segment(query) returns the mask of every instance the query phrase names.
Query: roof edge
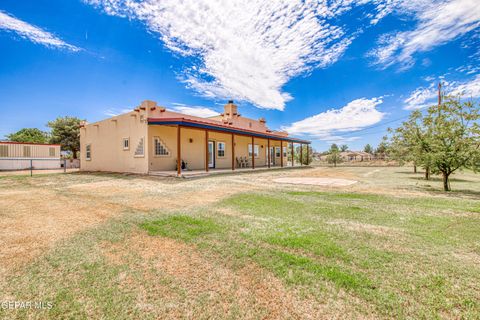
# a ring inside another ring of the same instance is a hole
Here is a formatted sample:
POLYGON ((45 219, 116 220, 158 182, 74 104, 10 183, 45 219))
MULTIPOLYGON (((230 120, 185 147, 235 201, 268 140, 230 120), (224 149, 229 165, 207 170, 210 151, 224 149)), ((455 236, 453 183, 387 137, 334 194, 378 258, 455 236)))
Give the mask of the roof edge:
POLYGON ((265 138, 267 138, 306 144, 311 144, 311 141, 296 138, 277 135, 260 132, 236 127, 229 126, 225 126, 220 124, 214 124, 206 122, 197 121, 189 119, 181 118, 148 118, 148 125, 182 125, 188 127, 192 127, 208 129, 217 130, 225 132, 234 133, 265 138))

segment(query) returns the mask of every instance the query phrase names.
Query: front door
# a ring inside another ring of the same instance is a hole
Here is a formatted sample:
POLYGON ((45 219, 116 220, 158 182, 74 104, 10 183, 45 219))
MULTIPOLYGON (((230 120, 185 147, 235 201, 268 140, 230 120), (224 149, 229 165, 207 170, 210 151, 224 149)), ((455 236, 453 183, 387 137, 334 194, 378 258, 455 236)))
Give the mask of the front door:
POLYGON ((208 141, 208 164, 209 168, 214 168, 215 166, 215 146, 214 141, 208 141))
MULTIPOLYGON (((275 165, 275 149, 274 147, 270 147, 270 165, 275 165)), ((268 158, 268 153, 267 155, 267 160, 268 158)))

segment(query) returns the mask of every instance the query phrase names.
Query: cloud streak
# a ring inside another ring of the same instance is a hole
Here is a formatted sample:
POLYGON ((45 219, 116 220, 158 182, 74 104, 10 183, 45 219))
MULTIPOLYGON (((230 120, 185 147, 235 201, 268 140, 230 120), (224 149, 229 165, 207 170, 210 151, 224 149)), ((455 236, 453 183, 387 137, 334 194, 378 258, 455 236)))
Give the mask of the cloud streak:
POLYGON ((377 106, 383 103, 382 97, 370 98, 372 99, 363 98, 357 99, 350 102, 346 105, 339 109, 331 109, 318 114, 293 123, 289 126, 281 128, 290 134, 297 135, 305 135, 311 138, 329 142, 352 141, 358 137, 350 137, 348 138, 340 136, 342 132, 349 132, 356 131, 375 124, 381 121, 385 114, 377 110, 377 106))
POLYGON ((21 37, 29 40, 35 43, 54 48, 63 49, 76 52, 82 50, 77 47, 67 43, 54 35, 40 28, 18 19, 10 15, 5 12, 0 10, 0 30, 4 30, 14 32, 21 37))
POLYGON ((248 101, 261 108, 284 110, 286 103, 293 97, 281 89, 292 78, 319 67, 325 67, 336 62, 350 45, 352 37, 342 28, 326 21, 349 9, 349 6, 328 7, 326 2, 297 0, 281 1, 243 0, 221 1, 193 0, 161 0, 132 1, 122 0, 85 0, 86 2, 102 8, 108 14, 137 19, 145 23, 149 30, 159 35, 166 47, 182 56, 193 57, 194 63, 183 72, 180 78, 187 86, 207 97, 248 101))
POLYGON ((198 106, 188 106, 183 104, 173 103, 174 107, 172 107, 173 110, 180 113, 193 116, 205 118, 219 115, 219 113, 212 109, 206 107, 198 106))
MULTIPOLYGON (((421 5, 416 8, 411 7, 414 13, 414 18, 418 21, 416 27, 412 30, 382 35, 378 41, 378 46, 368 54, 375 59, 375 64, 385 68, 397 63, 404 68, 410 68, 415 62, 414 55, 419 52, 425 52, 444 44, 470 32, 480 26, 480 11, 478 8, 478 1, 474 0, 451 0, 447 1, 420 1, 421 5)), ((408 1, 399 2, 395 5, 399 11, 405 11, 408 7, 408 1)))
MULTIPOLYGON (((436 83, 432 82, 428 87, 420 87, 411 92, 408 98, 404 99, 404 110, 412 110, 425 108, 438 103, 438 91, 436 83)), ((442 81, 443 92, 448 95, 457 96, 461 96, 465 98, 480 98, 480 74, 479 74, 469 80, 463 81, 442 81)))

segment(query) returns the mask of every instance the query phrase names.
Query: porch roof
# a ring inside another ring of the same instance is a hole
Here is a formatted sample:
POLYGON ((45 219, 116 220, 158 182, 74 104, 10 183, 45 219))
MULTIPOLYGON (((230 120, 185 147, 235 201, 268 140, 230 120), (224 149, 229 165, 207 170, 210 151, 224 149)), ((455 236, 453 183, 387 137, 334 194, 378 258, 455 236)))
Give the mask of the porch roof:
POLYGON ((296 138, 277 135, 272 133, 268 133, 241 128, 233 126, 229 126, 221 124, 220 122, 217 124, 210 121, 202 121, 190 119, 180 117, 178 118, 148 118, 148 124, 151 125, 180 125, 178 126, 197 128, 220 132, 224 132, 247 136, 251 136, 260 138, 269 139, 280 140, 290 142, 306 144, 310 144, 311 141, 296 138))

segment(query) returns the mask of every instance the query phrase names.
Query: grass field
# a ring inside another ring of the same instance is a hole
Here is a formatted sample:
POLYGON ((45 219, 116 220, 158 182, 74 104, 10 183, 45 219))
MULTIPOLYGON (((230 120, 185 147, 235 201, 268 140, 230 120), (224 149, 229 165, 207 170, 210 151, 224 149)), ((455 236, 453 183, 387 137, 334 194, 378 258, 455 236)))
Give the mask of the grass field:
POLYGON ((407 168, 315 168, 309 169, 211 177, 194 180, 151 179, 136 176, 75 174, 1 178, 0 186, 2 261, 1 301, 44 301, 53 303, 53 308, 46 310, 0 310, 4 318, 156 319, 161 318, 223 319, 358 318, 480 318, 480 177, 468 172, 456 176, 452 183, 455 193, 442 193, 440 181, 424 181, 407 168), (357 184, 342 188, 272 184, 272 179, 280 176, 339 177, 357 180, 357 184))

